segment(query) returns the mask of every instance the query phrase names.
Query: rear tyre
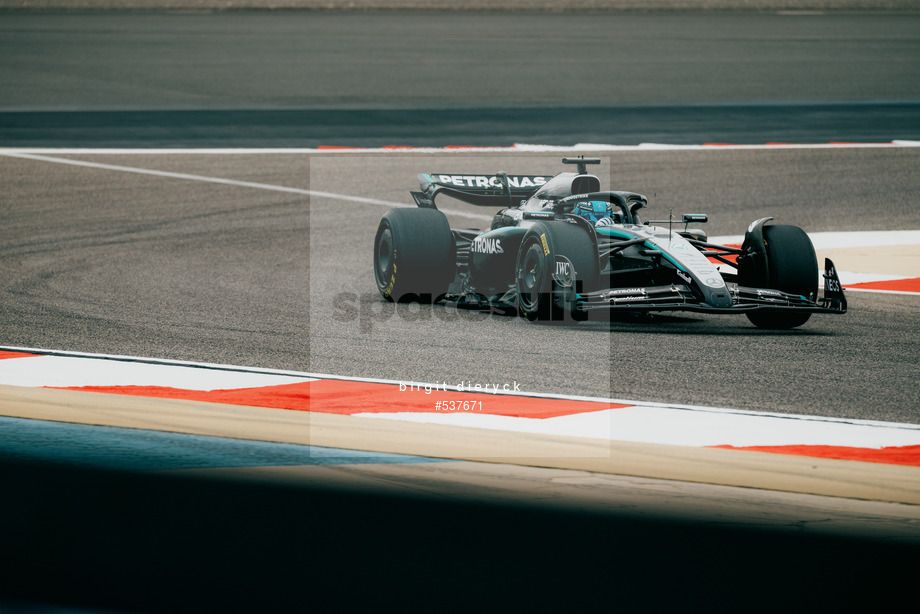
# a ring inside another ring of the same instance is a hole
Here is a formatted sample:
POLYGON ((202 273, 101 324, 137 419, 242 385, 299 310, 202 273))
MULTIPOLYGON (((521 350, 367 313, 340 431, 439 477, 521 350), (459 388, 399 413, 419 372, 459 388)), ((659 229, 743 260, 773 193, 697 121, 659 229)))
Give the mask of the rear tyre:
MULTIPOLYGON (((755 287, 774 289, 793 294, 801 295, 811 300, 816 299, 818 288, 818 269, 817 260, 813 246, 808 236, 800 227, 784 225, 772 225, 763 227, 765 262, 754 261, 739 271, 741 285, 755 287)), ((772 329, 790 329, 801 325, 809 320, 811 313, 760 310, 746 314, 749 320, 759 328, 772 329)))
POLYGON ((515 275, 518 294, 519 313, 531 321, 552 322, 556 323, 584 321, 588 315, 576 307, 575 294, 594 285, 597 275, 597 258, 596 249, 585 230, 576 225, 563 222, 541 222, 533 225, 524 236, 518 252, 515 275))
POLYGON ((447 218, 442 212, 432 209, 414 209, 406 208, 387 211, 379 223, 374 242, 374 269, 376 285, 382 296, 389 301, 432 303, 443 297, 453 280, 455 273, 456 248, 447 218))

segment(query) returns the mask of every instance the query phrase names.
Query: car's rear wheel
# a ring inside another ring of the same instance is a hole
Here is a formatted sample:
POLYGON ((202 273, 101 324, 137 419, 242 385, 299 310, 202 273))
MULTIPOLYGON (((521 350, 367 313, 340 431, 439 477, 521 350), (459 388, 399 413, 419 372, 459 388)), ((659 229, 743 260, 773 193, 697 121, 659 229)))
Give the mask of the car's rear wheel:
POLYGON ((389 301, 431 303, 437 301, 446 293, 455 275, 456 248, 447 218, 442 212, 432 209, 415 209, 405 208, 386 211, 379 224, 374 241, 374 269, 376 284, 382 296, 389 301))
MULTIPOLYGON (((741 285, 752 287, 774 289, 793 294, 797 294, 812 300, 817 296, 818 286, 818 268, 816 255, 810 239, 802 229, 795 226, 781 225, 771 225, 763 227, 763 253, 766 258, 747 262, 747 266, 741 266, 739 272, 741 285)), ((763 310, 747 313, 748 319, 758 327, 769 329, 790 329, 801 325, 809 320, 811 313, 763 310)))
POLYGON ((573 322, 585 320, 587 315, 578 309, 575 299, 576 293, 593 284, 597 276, 597 258, 596 249, 583 228, 563 222, 540 222, 532 226, 525 235, 518 252, 515 275, 519 310, 520 314, 532 321, 555 322, 573 322))

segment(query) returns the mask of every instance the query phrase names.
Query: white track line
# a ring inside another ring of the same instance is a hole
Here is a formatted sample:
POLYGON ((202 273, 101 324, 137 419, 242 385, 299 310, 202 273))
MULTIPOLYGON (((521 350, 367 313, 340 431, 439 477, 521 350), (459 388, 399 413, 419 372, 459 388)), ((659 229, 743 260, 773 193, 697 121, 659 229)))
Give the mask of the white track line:
POLYGON ((25 360, 9 359, 0 361, 0 382, 25 387, 44 387, 59 388, 100 386, 104 387, 119 386, 125 387, 148 386, 200 391, 257 388, 314 381, 316 379, 301 376, 255 373, 236 370, 200 369, 177 365, 143 363, 94 358, 77 358, 61 356, 41 356, 41 371, 36 370, 30 361, 39 359, 33 358, 25 360))
MULTIPOLYGON (((296 194, 309 197, 318 197, 392 208, 404 208, 416 206, 411 204, 305 189, 207 176, 158 170, 69 159, 26 153, 20 151, 0 150, 0 155, 10 157, 89 168, 154 176, 263 190, 296 194)), ((446 214, 480 220, 491 220, 493 216, 446 209, 440 209, 446 214)))

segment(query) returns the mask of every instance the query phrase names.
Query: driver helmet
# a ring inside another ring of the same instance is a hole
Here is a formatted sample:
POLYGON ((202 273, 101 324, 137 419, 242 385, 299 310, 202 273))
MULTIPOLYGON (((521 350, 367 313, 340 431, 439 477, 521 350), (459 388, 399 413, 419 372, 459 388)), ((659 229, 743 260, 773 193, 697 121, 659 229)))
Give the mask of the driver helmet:
POLYGON ((617 222, 618 215, 614 213, 609 202, 593 200, 595 201, 585 201, 577 203, 572 212, 584 218, 596 226, 608 226, 617 222))

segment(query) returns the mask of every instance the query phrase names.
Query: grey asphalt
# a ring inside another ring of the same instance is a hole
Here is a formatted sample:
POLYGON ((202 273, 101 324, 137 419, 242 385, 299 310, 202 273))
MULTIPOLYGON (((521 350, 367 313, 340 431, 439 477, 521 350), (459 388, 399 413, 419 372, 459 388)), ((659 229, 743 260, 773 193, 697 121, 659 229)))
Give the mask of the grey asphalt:
POLYGON ((4 13, 0 27, 0 146, 256 146, 505 145, 517 142, 569 145, 579 142, 634 143, 887 141, 920 138, 920 14, 634 13, 587 14, 378 12, 374 13, 258 12, 193 13, 183 12, 4 13))
MULTIPOLYGON (((383 208, 245 188, 2 158, 2 336, 5 344, 161 357, 423 381, 516 381, 531 390, 913 422, 919 419, 912 297, 855 294, 847 316, 814 318, 804 329, 781 334, 758 331, 741 319, 680 315, 569 330, 530 326, 518 320, 444 310, 397 313, 373 295, 369 243, 383 208)), ((634 140, 720 139, 719 126, 738 125, 752 142, 782 139, 796 130, 727 111, 735 108, 766 109, 893 109, 902 115, 894 130, 857 136, 887 139, 912 135, 919 89, 917 15, 771 14, 450 15, 417 13, 10 13, 0 20, 1 125, 29 116, 38 142, 85 146, 113 142, 86 134, 116 134, 119 145, 197 147, 246 136, 246 145, 296 144, 301 141, 252 120, 260 113, 365 112, 364 124, 333 126, 355 145, 369 132, 396 140, 400 126, 385 113, 416 108, 424 119, 452 107, 469 119, 478 107, 536 114, 529 137, 576 108, 635 112, 634 140), (708 108, 709 120, 691 130, 655 115, 659 109, 708 108), (199 114, 196 121, 174 123, 169 113, 199 114), (137 112, 139 121, 111 119, 137 112), (163 122, 145 123, 160 112, 163 122)), ((916 150, 868 150, 652 152, 614 154, 602 173, 613 185, 647 194, 661 217, 669 210, 707 212, 710 234, 740 234, 749 222, 767 214, 810 231, 920 228, 916 150)), ((559 155, 437 160, 430 157, 178 156, 78 156, 87 160, 237 179, 405 202, 417 171, 451 169, 556 173, 559 155)), ((428 131, 455 142, 498 125, 463 121, 428 131)), ((834 141, 855 135, 842 128, 860 123, 816 113, 807 124, 840 129, 834 141)))
POLYGON ((506 12, 510 11, 563 12, 584 12, 713 11, 836 12, 840 11, 909 12, 919 10, 917 0, 0 0, 0 9, 36 11, 43 10, 58 11, 114 10, 143 11, 285 11, 289 10, 322 11, 364 11, 375 10, 398 11, 443 11, 449 14, 464 11, 506 12))
MULTIPOLYGON (((816 316, 801 329, 780 333, 757 330, 742 317, 683 315, 564 328, 533 325, 521 319, 457 311, 447 307, 395 307, 376 296, 371 269, 372 235, 385 206, 110 170, 0 157, 0 170, 7 188, 0 242, 5 281, 0 288, 0 336, 6 345, 157 357, 423 382, 517 383, 525 390, 914 423, 918 422, 916 296, 850 293, 851 312, 842 316, 816 316)), ((913 202, 919 183, 917 149, 618 152, 600 169, 606 183, 645 193, 653 200, 648 216, 667 216, 668 210, 709 213, 711 235, 740 234, 750 221, 768 215, 811 231, 919 228, 920 216, 913 202)), ((65 158, 314 190, 408 204, 416 173, 447 170, 551 173, 560 167, 558 155, 348 155, 310 156, 299 154, 183 155, 78 155, 65 158)), ((450 215, 454 226, 482 225, 488 221, 450 215)))

